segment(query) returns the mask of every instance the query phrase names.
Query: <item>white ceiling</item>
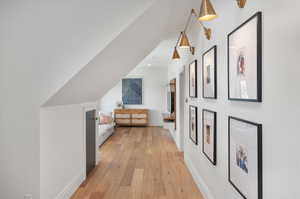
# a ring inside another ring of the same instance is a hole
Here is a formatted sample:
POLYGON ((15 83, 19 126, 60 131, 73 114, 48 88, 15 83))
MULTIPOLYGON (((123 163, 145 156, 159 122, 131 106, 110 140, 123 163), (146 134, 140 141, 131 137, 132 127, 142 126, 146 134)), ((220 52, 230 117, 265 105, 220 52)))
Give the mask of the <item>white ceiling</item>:
POLYGON ((171 58, 173 50, 172 46, 174 46, 174 40, 170 39, 171 40, 165 40, 159 43, 159 45, 147 56, 146 56, 144 60, 137 65, 137 68, 144 67, 166 67, 170 64, 172 60, 171 58))
MULTIPOLYGON (((190 12, 191 8, 196 8, 200 7, 200 3, 201 1, 196 0, 192 0, 188 2, 186 0, 186 5, 183 6, 182 4, 174 2, 174 9, 182 10, 182 12, 176 12, 176 14, 172 16, 172 20, 168 22, 171 23, 177 23, 177 24, 173 26, 173 29, 169 29, 164 40, 160 42, 158 46, 137 65, 136 68, 147 67, 166 67, 171 64, 173 51, 178 38, 180 32, 184 29, 187 18, 188 19, 190 12)), ((194 25, 195 27, 195 19, 194 19, 190 22, 189 27, 189 31, 194 25)))
MULTIPOLYGON (((123 12, 128 14, 127 21, 120 23, 116 20, 116 24, 123 24, 115 27, 120 31, 105 30, 112 22, 109 14, 113 19, 126 19, 117 12, 105 7, 99 11, 99 16, 104 16, 106 12, 108 16, 99 19, 106 20, 107 24, 91 26, 100 28, 107 33, 107 37, 101 41, 94 40, 91 44, 94 48, 89 55, 95 54, 93 59, 87 59, 73 60, 79 56, 73 54, 68 60, 72 60, 73 65, 76 66, 73 70, 65 70, 69 75, 63 74, 61 68, 59 76, 63 75, 59 81, 54 81, 51 86, 55 86, 57 92, 51 94, 47 101, 46 106, 80 103, 94 101, 100 98, 122 78, 138 65, 143 66, 150 64, 153 66, 166 66, 171 62, 172 47, 175 43, 170 39, 170 35, 177 34, 183 27, 189 12, 192 7, 200 2, 193 0, 188 0, 184 1, 178 0, 157 0, 151 1, 143 0, 141 4, 141 0, 127 0, 119 5, 117 0, 107 1, 103 4, 109 4, 115 10, 114 3, 121 13, 123 12), (127 6, 127 2, 133 3, 127 6), (140 5, 139 9, 137 5, 140 5)), ((99 31, 98 39, 104 38, 99 31)), ((85 53, 81 47, 80 52, 85 53)), ((83 29, 87 31, 90 29, 83 29)))
POLYGON ((53 95, 85 66, 114 39, 124 30, 153 3, 154 0, 80 0, 29 0, 23 1, 11 0, 2 3, 0 9, 0 21, 2 25, 1 36, 3 35, 1 42, 1 55, 2 59, 7 61, 6 65, 11 65, 23 68, 31 68, 34 77, 31 78, 32 84, 36 86, 34 90, 42 95, 40 102, 42 104, 53 95), (13 54, 14 58, 9 59, 13 54))

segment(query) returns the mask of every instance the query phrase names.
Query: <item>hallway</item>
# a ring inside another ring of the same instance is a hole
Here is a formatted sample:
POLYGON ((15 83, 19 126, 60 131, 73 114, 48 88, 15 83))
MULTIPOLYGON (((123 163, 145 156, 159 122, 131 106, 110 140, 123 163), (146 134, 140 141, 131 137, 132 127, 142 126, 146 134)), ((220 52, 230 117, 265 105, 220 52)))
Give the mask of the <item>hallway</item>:
POLYGON ((111 138, 100 148, 101 156, 101 160, 98 166, 76 192, 71 199, 188 199, 203 199, 199 191, 184 163, 183 154, 178 151, 174 142, 169 132, 161 128, 155 127, 150 127, 146 128, 118 128, 111 138))

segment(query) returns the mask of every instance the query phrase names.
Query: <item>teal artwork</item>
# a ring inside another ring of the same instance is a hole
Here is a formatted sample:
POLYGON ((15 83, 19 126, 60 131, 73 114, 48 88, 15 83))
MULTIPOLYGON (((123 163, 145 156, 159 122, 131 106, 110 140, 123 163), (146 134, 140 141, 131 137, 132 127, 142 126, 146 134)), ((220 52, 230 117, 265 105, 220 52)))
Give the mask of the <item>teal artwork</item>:
POLYGON ((126 79, 122 79, 122 100, 124 105, 138 105, 142 104, 142 79, 140 78, 130 78, 126 79))

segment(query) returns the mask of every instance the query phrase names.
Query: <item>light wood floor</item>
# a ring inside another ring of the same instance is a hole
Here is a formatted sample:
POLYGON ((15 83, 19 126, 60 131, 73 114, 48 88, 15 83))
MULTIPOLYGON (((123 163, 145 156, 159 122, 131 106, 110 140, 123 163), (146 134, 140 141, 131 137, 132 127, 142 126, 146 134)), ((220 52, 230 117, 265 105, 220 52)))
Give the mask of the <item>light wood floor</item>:
POLYGON ((146 128, 118 128, 115 134, 100 148, 101 156, 101 162, 72 197, 72 199, 203 199, 184 163, 183 154, 178 151, 174 142, 169 132, 161 128, 155 127, 150 127, 146 128))

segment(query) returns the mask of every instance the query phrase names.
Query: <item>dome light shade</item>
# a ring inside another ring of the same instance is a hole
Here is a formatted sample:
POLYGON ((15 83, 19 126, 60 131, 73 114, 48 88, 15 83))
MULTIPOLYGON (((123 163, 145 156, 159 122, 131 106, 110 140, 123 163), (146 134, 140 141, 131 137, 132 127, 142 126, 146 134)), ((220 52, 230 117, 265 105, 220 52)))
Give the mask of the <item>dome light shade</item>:
POLYGON ((210 1, 211 0, 202 0, 202 1, 199 17, 198 19, 201 21, 208 21, 216 18, 217 16, 217 15, 210 1))
POLYGON ((180 57, 176 47, 175 46, 173 53, 172 59, 180 59, 180 57))
POLYGON ((179 46, 181 48, 190 48, 190 44, 187 36, 185 32, 182 32, 179 46))

